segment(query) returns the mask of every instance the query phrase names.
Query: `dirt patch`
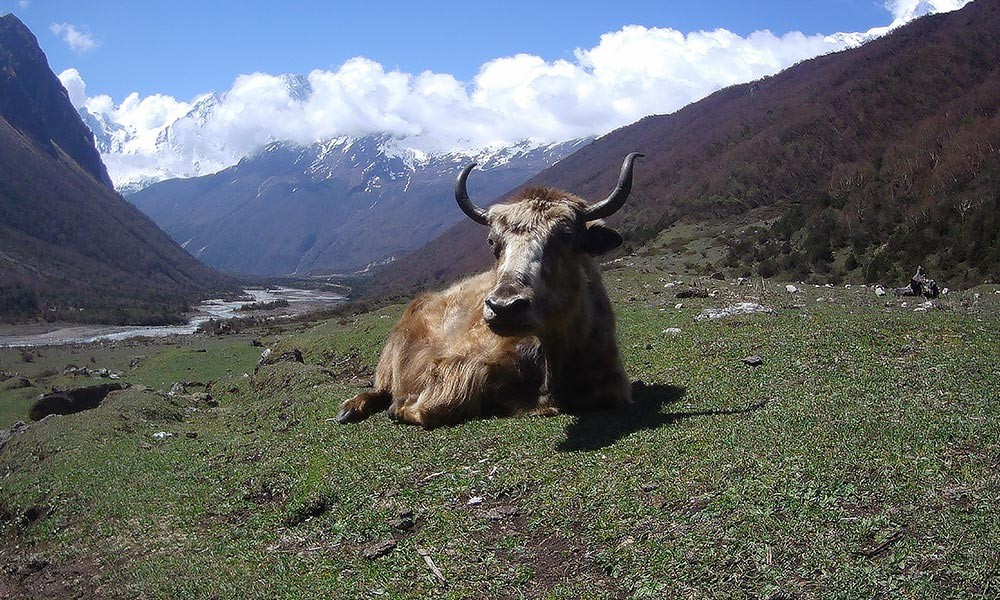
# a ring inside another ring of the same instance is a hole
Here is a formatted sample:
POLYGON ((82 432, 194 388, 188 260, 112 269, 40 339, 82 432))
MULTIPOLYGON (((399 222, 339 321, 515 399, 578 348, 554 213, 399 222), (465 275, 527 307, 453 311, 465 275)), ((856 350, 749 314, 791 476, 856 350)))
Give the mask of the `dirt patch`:
POLYGON ((12 599, 39 599, 62 600, 66 599, 81 600, 109 596, 106 591, 99 588, 97 582, 100 571, 99 565, 91 561, 56 562, 49 558, 37 554, 31 556, 8 559, 0 570, 0 597, 12 599))
MULTIPOLYGON (((543 597, 559 586, 586 583, 588 589, 602 597, 613 598, 624 598, 629 594, 617 584, 608 567, 601 565, 588 548, 583 535, 582 525, 577 522, 571 523, 565 531, 546 524, 532 524, 528 515, 521 507, 510 504, 491 505, 485 503, 473 509, 474 513, 491 523, 488 536, 498 539, 513 537, 522 541, 524 550, 521 554, 502 552, 497 555, 505 561, 528 569, 532 573, 524 588, 518 591, 529 597, 543 597)), ((500 548, 505 545, 497 543, 495 547, 500 548)))

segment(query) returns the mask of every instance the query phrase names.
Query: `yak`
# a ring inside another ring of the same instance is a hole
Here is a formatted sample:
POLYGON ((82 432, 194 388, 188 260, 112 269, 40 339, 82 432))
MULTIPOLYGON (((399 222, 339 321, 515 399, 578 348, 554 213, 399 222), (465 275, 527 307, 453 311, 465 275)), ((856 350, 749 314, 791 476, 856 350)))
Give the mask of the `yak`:
POLYGON ((470 219, 490 229, 486 240, 496 260, 491 270, 459 281, 443 291, 423 294, 412 301, 392 330, 376 368, 373 391, 361 394, 343 403, 336 419, 342 423, 356 422, 385 409, 393 420, 432 428, 484 416, 550 415, 564 412, 621 407, 630 404, 630 387, 617 345, 614 313, 595 258, 622 245, 622 237, 600 221, 622 208, 631 191, 634 160, 644 155, 634 152, 625 157, 617 186, 606 199, 590 205, 579 197, 553 188, 527 188, 508 201, 483 209, 470 200, 466 182, 475 162, 465 167, 457 178, 455 193, 458 205, 470 219))

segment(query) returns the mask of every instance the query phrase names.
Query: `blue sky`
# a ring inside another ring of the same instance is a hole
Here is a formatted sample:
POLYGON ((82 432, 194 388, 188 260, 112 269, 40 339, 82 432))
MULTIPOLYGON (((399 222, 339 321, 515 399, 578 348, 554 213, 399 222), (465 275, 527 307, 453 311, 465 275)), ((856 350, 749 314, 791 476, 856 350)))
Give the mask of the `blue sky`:
POLYGON ((808 34, 863 31, 890 23, 892 16, 879 0, 739 0, 595 2, 421 2, 305 1, 291 2, 149 1, 30 0, 25 9, 16 0, 0 0, 0 12, 14 12, 36 33, 56 73, 73 66, 83 73, 90 89, 119 99, 136 90, 142 95, 162 93, 185 99, 205 91, 227 89, 237 75, 250 72, 300 73, 336 67, 351 57, 363 55, 388 67, 416 73, 426 70, 450 73, 462 80, 470 79, 488 59, 528 52, 549 60, 572 57, 574 48, 595 46, 601 34, 632 24, 689 31, 725 28, 742 36, 762 28, 777 33, 800 31, 808 34), (49 29, 53 23, 68 23, 89 34, 99 44, 90 51, 75 52, 49 29))
POLYGON ((389 134, 409 152, 465 151, 523 143, 540 144, 600 135, 649 115, 670 113, 721 88, 771 75, 804 60, 857 46, 925 14, 955 10, 970 0, 724 0, 631 2, 319 2, 124 1, 0 0, 0 12, 13 11, 34 31, 75 106, 85 114, 114 182, 123 188, 167 178, 195 176, 221 170, 272 141, 309 144, 343 136, 389 134))

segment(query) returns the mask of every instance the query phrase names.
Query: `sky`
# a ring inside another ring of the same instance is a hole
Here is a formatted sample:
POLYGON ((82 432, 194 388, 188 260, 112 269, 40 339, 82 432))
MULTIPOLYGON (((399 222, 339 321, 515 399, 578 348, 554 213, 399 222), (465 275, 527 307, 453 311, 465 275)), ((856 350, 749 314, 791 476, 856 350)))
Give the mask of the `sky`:
POLYGON ((804 59, 850 47, 920 15, 957 9, 969 0, 735 0, 595 2, 375 2, 305 1, 281 3, 253 1, 114 1, 0 0, 0 13, 13 12, 32 29, 74 102, 118 129, 118 145, 104 154, 116 184, 131 177, 189 176, 222 168, 271 140, 305 143, 328 137, 385 131, 425 149, 510 143, 522 139, 555 141, 603 133, 649 114, 669 113, 722 87, 772 74, 804 59), (220 96, 210 115, 198 121, 179 122, 210 91, 220 96), (293 92, 279 74, 301 74, 306 91, 293 92), (162 131, 172 124, 172 148, 156 145, 162 131))

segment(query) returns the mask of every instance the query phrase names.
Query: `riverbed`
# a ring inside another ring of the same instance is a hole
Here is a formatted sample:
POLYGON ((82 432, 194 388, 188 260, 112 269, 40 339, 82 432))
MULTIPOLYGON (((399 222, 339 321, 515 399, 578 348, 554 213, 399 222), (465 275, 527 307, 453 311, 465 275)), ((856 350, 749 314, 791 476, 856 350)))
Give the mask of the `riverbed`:
POLYGON ((277 318, 287 318, 333 307, 345 300, 344 296, 329 290, 279 287, 267 289, 246 289, 246 293, 253 298, 234 301, 215 299, 202 301, 188 317, 188 322, 181 325, 157 326, 125 326, 59 323, 45 324, 0 325, 0 347, 15 347, 77 344, 120 340, 137 337, 162 337, 194 334, 200 325, 211 319, 227 319, 240 316, 261 315, 277 318), (289 305, 277 310, 262 312, 245 312, 237 310, 243 305, 254 302, 270 302, 285 299, 289 305))

